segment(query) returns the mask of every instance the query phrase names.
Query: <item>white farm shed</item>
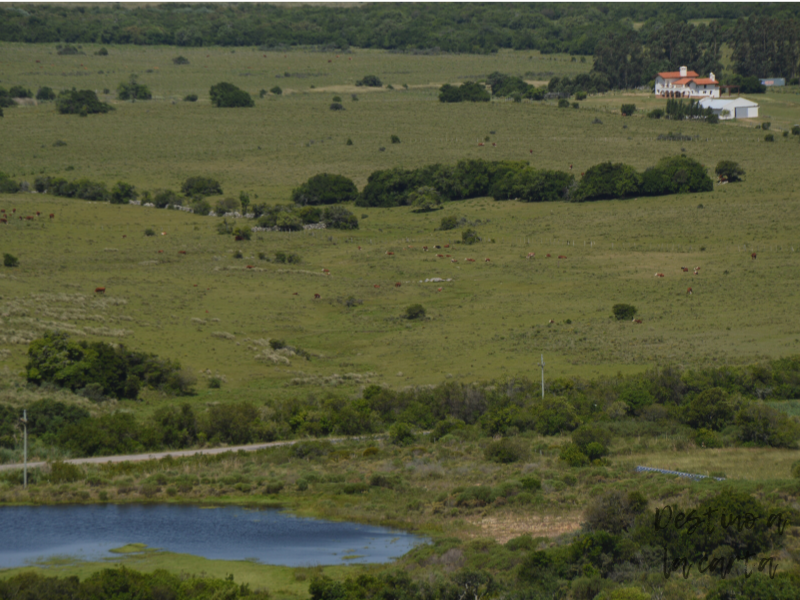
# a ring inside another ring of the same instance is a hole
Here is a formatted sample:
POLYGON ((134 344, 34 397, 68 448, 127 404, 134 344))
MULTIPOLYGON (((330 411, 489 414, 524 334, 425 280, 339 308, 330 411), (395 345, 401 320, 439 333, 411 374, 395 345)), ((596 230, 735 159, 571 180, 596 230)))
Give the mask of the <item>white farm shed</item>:
POLYGON ((758 117, 758 104, 744 98, 740 97, 735 99, 720 99, 704 98, 699 101, 700 106, 704 108, 711 108, 714 114, 719 115, 721 120, 729 119, 748 118, 754 118, 758 117), (727 113, 723 115, 723 111, 727 111, 727 113))

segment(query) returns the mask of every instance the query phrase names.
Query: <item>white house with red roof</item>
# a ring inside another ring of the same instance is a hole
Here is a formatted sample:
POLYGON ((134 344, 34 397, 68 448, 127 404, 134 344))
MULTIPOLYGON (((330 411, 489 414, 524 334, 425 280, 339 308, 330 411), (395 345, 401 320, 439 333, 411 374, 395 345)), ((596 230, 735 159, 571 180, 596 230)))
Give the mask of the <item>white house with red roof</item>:
POLYGON ((655 82, 655 96, 669 98, 718 98, 720 94, 719 82, 716 81, 714 73, 710 73, 708 78, 701 78, 695 71, 688 71, 686 66, 681 66, 679 71, 658 73, 655 82))

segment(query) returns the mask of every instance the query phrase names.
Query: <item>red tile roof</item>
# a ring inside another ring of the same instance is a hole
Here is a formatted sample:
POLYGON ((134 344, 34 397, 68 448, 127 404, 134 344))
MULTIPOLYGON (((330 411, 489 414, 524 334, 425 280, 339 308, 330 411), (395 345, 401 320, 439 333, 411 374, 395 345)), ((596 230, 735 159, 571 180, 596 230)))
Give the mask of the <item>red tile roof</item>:
POLYGON ((673 85, 685 85, 689 83, 693 80, 690 76, 685 78, 679 79, 677 81, 673 82, 673 85))
MULTIPOLYGON (((662 72, 657 74, 665 79, 676 79, 681 78, 680 70, 676 72, 662 72)), ((693 71, 687 71, 686 77, 697 77, 700 75, 693 71)))
POLYGON ((718 85, 719 83, 718 81, 708 78, 703 78, 699 79, 694 79, 694 82, 698 85, 718 85))

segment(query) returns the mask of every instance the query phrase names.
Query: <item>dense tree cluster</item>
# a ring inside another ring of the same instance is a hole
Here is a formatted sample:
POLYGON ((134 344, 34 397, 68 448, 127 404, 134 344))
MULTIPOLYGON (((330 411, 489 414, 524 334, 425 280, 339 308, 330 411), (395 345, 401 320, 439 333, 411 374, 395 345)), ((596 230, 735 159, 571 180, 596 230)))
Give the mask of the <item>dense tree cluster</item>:
POLYGON ((439 98, 440 102, 452 103, 457 102, 487 102, 491 100, 491 96, 484 86, 478 83, 472 82, 466 82, 459 86, 454 86, 450 84, 444 84, 439 91, 439 98))
POLYGON ((609 34, 632 30, 631 22, 645 22, 651 28, 673 22, 687 23, 690 19, 718 19, 728 28, 737 19, 754 15, 773 18, 798 15, 796 6, 732 4, 622 4, 618 3, 525 5, 481 4, 467 5, 430 3, 391 6, 364 4, 351 7, 316 5, 225 5, 213 6, 153 5, 70 7, 44 5, 0 8, 0 40, 33 43, 83 43, 200 46, 268 46, 319 45, 345 49, 349 47, 418 50, 438 49, 449 52, 489 53, 500 48, 536 49, 545 53, 564 52, 583 55, 593 55, 596 45, 609 34))
POLYGON ((74 88, 71 90, 64 90, 56 97, 56 108, 62 114, 78 114, 81 116, 85 116, 89 114, 106 113, 114 109, 111 105, 100 101, 94 91, 88 90, 77 90, 74 88))
POLYGON ((254 106, 254 102, 251 96, 245 91, 230 83, 222 82, 211 87, 209 92, 212 104, 216 107, 250 107, 254 106))
POLYGON ((322 173, 312 177, 292 192, 292 201, 301 206, 339 203, 352 201, 356 199, 358 191, 354 183, 350 179, 340 175, 322 173))
POLYGON ((115 346, 102 342, 73 341, 64 333, 48 332, 43 337, 32 342, 28 351, 29 362, 26 367, 26 377, 29 382, 40 384, 46 382, 75 391, 81 391, 93 400, 107 397, 135 399, 143 386, 178 395, 190 394, 194 379, 182 371, 179 363, 150 354, 129 350, 121 345, 115 346))
POLYGON ((0 600, 11 600, 34 597, 38 600, 62 600, 68 598, 76 600, 90 600, 94 599, 119 600, 154 598, 190 600, 206 600, 214 598, 232 600, 243 598, 250 600, 265 600, 271 596, 267 592, 251 591, 248 584, 234 584, 232 577, 219 579, 203 576, 178 576, 161 569, 146 573, 121 567, 104 569, 93 574, 80 581, 77 576, 51 577, 33 572, 24 572, 0 581, 0 600))

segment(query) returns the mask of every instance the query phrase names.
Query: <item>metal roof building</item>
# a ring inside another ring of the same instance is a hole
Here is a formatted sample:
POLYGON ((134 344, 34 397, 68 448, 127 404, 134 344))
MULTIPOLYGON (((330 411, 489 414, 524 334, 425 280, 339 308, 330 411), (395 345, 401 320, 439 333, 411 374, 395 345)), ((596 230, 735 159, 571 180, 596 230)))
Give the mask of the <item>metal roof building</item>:
POLYGON ((699 101, 700 106, 704 108, 711 108, 714 114, 719 115, 720 119, 724 120, 740 118, 754 118, 758 117, 758 104, 741 97, 734 99, 720 99, 704 98, 699 101))

